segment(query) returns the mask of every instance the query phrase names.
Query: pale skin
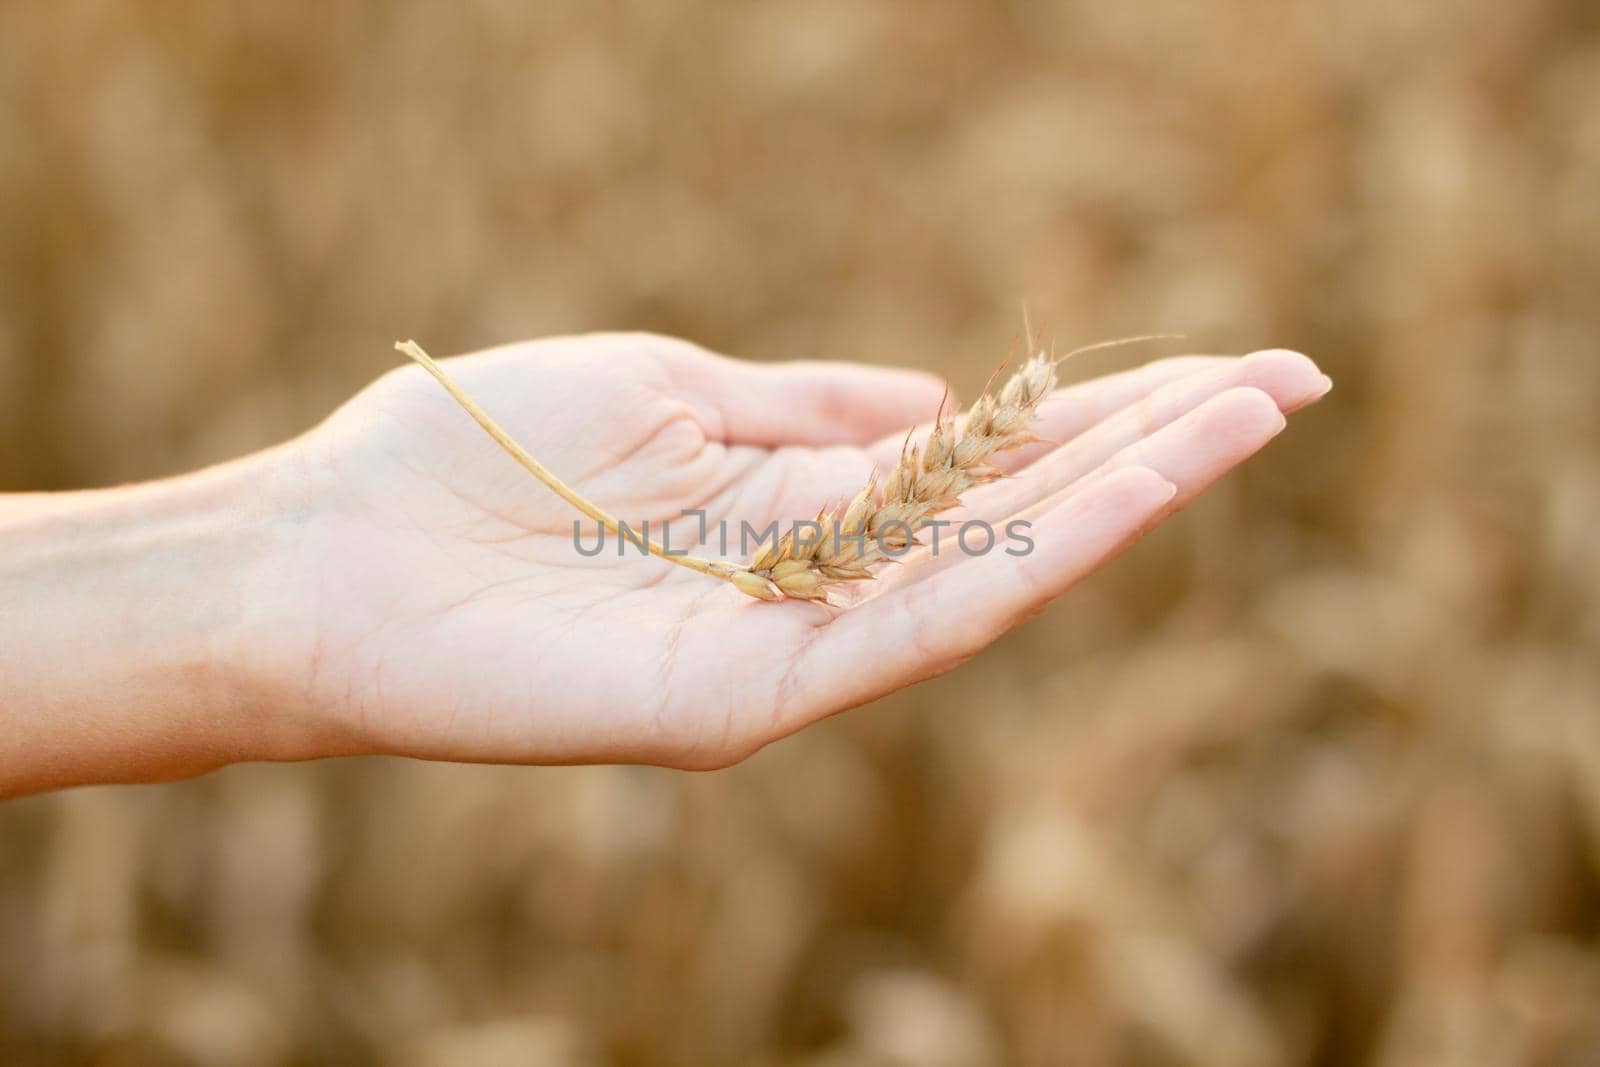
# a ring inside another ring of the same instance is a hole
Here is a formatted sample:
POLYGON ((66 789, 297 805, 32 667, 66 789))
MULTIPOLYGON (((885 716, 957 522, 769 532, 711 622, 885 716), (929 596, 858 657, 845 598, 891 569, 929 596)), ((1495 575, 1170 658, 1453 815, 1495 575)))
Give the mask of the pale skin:
MULTIPOLYGON (((155 483, 75 493, 0 496, 0 797, 87 783, 158 781, 199 775, 234 762, 382 753, 443 760, 528 764, 635 762, 698 770, 726 766, 811 723, 953 668, 1051 602, 1260 448, 1332 385, 1304 355, 1275 349, 1240 358, 1182 357, 1063 387, 1040 407, 1040 443, 1003 460, 1013 476, 971 492, 952 520, 1029 521, 1030 554, 914 553, 838 598, 843 606, 753 601, 725 583, 632 551, 584 557, 573 548, 574 513, 506 455, 418 366, 397 367, 303 437, 227 465, 155 483)), ((589 498, 628 521, 669 519, 703 508, 709 522, 789 523, 855 494, 872 468, 891 465, 911 427, 932 417, 946 386, 925 373, 846 363, 747 364, 662 336, 611 334, 531 341, 445 361, 451 375, 533 454, 589 498)), ((672 536, 697 533, 697 522, 679 520, 672 536)))

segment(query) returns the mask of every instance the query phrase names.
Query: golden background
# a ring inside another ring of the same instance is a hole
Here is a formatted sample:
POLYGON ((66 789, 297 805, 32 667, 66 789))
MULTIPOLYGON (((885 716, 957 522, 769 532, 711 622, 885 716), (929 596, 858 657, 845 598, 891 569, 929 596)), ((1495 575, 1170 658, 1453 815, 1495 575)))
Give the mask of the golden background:
MULTIPOLYGON (((0 488, 68 488, 163 476, 298 434, 397 359, 390 342, 413 334, 441 354, 534 335, 612 327, 663 330, 748 358, 842 357, 938 369, 969 397, 1020 333, 1020 302, 1059 346, 1178 329, 1196 352, 1299 347, 1334 375, 1337 389, 1244 470, 1045 615, 955 674, 814 728, 727 772, 455 767, 379 759, 241 768, 175 787, 84 789, 0 806, 0 1064, 985 1066, 1002 1064, 1311 1065, 1595 1064, 1600 1053, 1600 358, 1600 11, 1582 0, 1003 2, 147 2, 0 0, 0 488)), ((1087 355, 1067 370, 1083 378, 1160 352, 1087 355)))

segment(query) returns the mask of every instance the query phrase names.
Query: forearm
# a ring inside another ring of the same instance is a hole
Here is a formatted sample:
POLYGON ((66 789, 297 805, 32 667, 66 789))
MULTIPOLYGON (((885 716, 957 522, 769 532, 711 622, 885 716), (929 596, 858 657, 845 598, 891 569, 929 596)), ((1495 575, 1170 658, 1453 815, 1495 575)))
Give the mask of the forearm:
POLYGON ((93 782, 161 780, 198 774, 241 759, 301 758, 317 753, 317 739, 292 693, 283 664, 269 654, 273 569, 284 558, 285 525, 262 488, 267 465, 255 460, 159 483, 86 493, 0 496, 0 796, 93 782))

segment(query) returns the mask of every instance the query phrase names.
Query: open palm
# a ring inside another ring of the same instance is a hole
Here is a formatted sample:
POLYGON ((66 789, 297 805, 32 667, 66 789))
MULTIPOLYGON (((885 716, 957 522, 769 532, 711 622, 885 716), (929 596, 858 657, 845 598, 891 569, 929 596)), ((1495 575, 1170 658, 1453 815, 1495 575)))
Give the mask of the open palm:
MULTIPOLYGON (((813 721, 951 668, 1039 609, 1273 437, 1287 413, 1321 396, 1328 382, 1304 356, 1275 350, 1240 359, 1180 357, 1060 390, 1040 407, 1038 433, 1049 441, 1002 458, 1017 475, 969 493, 956 519, 1029 520, 1031 553, 916 552, 840 597, 848 606, 753 601, 726 584, 618 546, 613 537, 592 557, 574 547, 576 513, 503 453, 419 367, 396 369, 292 447, 315 488, 301 537, 296 601, 315 605, 304 627, 311 696, 380 750, 433 758, 506 762, 640 761, 687 767, 723 766, 813 721)), ((728 555, 739 559, 739 524, 791 523, 856 493, 872 469, 892 464, 909 429, 935 412, 945 386, 927 374, 844 363, 752 364, 724 358, 670 338, 628 334, 561 338, 518 344, 448 361, 449 373, 546 466, 629 524, 670 522, 673 547, 719 556, 718 523, 729 524, 728 555), (704 511, 709 543, 696 544, 701 522, 688 512, 704 511)), ((598 531, 583 519, 580 543, 592 553, 598 531)))

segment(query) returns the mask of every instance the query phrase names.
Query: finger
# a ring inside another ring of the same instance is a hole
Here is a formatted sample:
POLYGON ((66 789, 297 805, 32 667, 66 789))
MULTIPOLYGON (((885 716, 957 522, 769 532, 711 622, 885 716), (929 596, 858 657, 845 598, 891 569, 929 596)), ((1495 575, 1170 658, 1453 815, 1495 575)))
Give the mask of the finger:
POLYGON ((923 371, 835 361, 796 361, 770 364, 752 363, 700 352, 700 358, 687 358, 673 368, 689 398, 702 405, 710 423, 720 426, 724 442, 765 446, 796 445, 864 444, 897 430, 901 433, 935 412, 948 387, 936 376, 923 371))
POLYGON ((887 588, 930 579, 938 572, 964 564, 954 532, 963 521, 982 520, 997 528, 1005 519, 1032 507, 1044 498, 1084 492, 1102 479, 1129 469, 1153 470, 1177 488, 1171 509, 1184 506, 1229 471, 1259 451, 1283 429, 1287 421, 1274 400, 1259 388, 1237 387, 1215 396, 1155 433, 1124 448, 1083 478, 1070 479, 1053 492, 1040 488, 1060 481, 1049 468, 1061 456, 1048 457, 1017 478, 1002 480, 973 495, 973 506, 952 514, 950 528, 942 531, 938 554, 926 553, 883 576, 887 588))
MULTIPOLYGON (((1190 378, 1203 371, 1223 371, 1240 364, 1240 358, 1196 355, 1165 358, 1131 370, 1061 388, 1041 405, 1037 434, 1051 442, 1068 440, 1172 381, 1190 378)), ((798 456, 776 455, 772 459, 783 467, 779 480, 785 491, 772 510, 781 515, 810 515, 819 505, 846 500, 855 494, 876 465, 881 471, 891 468, 898 459, 908 431, 902 426, 867 449, 870 462, 861 462, 859 451, 842 449, 833 454, 808 451, 798 456)), ((1049 442, 993 457, 992 461, 1010 473, 1056 446, 1049 442)), ((924 422, 915 432, 925 434, 932 426, 924 422)), ((1004 515, 1020 510, 1020 506, 1011 508, 1004 515)), ((1038 492, 1030 500, 1046 495, 1038 492)))
MULTIPOLYGON (((1170 382, 1194 376, 1197 372, 1225 370, 1240 363, 1239 357, 1181 356, 1152 362, 1138 368, 1060 389, 1041 405, 1037 433, 1050 441, 1067 440, 1170 382)), ((840 449, 835 452, 807 451, 794 457, 780 453, 772 460, 783 467, 779 480, 785 490, 772 509, 779 515, 811 515, 819 505, 839 502, 854 496, 876 465, 881 471, 894 466, 906 439, 907 429, 902 425, 867 449, 869 460, 863 463, 859 449, 840 449)), ((994 457, 993 461, 1009 472, 1056 446, 1046 443, 994 457)), ((926 433, 931 424, 923 423, 916 432, 926 433)), ((924 417, 933 407, 917 412, 924 417)))
POLYGON ((806 698, 782 713, 796 718, 785 726, 795 730, 812 720, 867 701, 955 666, 1040 609, 1131 543, 1163 514, 1177 488, 1150 469, 1128 468, 1100 479, 1081 492, 1044 502, 1021 517, 1031 522, 1032 551, 1016 556, 999 549, 950 568, 928 581, 913 583, 866 601, 819 628, 805 649, 799 674, 809 679, 806 698))
MULTIPOLYGON (((1060 389, 1042 404, 1036 432, 1049 442, 1071 440, 1098 423, 1177 380, 1202 379, 1214 387, 1243 362, 1239 357, 1183 356, 1156 361, 1134 369, 1060 389)), ((783 470, 774 474, 784 491, 772 509, 777 515, 806 516, 825 503, 837 503, 854 496, 875 466, 882 471, 893 467, 906 440, 907 430, 902 426, 867 449, 869 460, 863 463, 860 450, 848 449, 820 453, 811 450, 792 456, 781 453, 772 458, 783 470)), ((1044 443, 993 457, 992 461, 1010 473, 1057 447, 1054 443, 1044 443)), ((1049 495, 1047 491, 1035 492, 1027 502, 1049 495)), ((1021 505, 1003 511, 1006 516, 1021 509, 1021 505)), ((930 427, 926 422, 916 432, 925 434, 930 427)))
POLYGON ((1109 442, 1084 442, 1084 448, 1065 447, 1044 458, 1022 475, 993 484, 971 494, 970 516, 991 519, 1012 515, 1092 474, 1109 472, 1131 466, 1149 466, 1178 486, 1180 502, 1186 502, 1222 474, 1255 453, 1283 429, 1287 421, 1272 397, 1256 387, 1234 387, 1203 401, 1200 405, 1146 437, 1138 438, 1107 455, 1109 442))
POLYGON ((1101 466, 1118 453, 1146 439, 1224 391, 1241 387, 1265 393, 1280 413, 1297 411, 1324 394, 1332 384, 1307 357, 1283 349, 1252 354, 1220 368, 1200 372, 1164 385, 1066 443, 1043 453, 1016 480, 997 482, 969 493, 967 503, 979 515, 1008 515, 1031 502, 1045 498, 1101 466))
MULTIPOLYGON (((1213 395, 1234 386, 1250 386, 1268 393, 1286 414, 1307 406, 1330 390, 1332 382, 1303 354, 1282 349, 1256 352, 1241 358, 1213 357, 1183 357, 1158 361, 1132 371, 1062 388, 1041 406, 1036 432, 1043 442, 995 457, 994 463, 1009 473, 1024 469, 1065 443, 1077 443, 1079 436, 1092 431, 1097 435, 1100 455, 1081 469, 1090 470, 1118 448, 1176 418, 1213 395)), ((874 458, 887 469, 898 458, 902 437, 875 446, 874 458)))
MULTIPOLYGON (((1155 470, 1178 488, 1173 507, 1186 505, 1222 476, 1258 452, 1285 428, 1287 419, 1273 397, 1254 387, 1235 387, 1217 395, 1155 433, 1119 451, 1090 476, 1098 478, 1131 467, 1145 467, 1155 470)), ((1019 501, 1019 507, 1027 506, 1032 500, 1019 501)))
MULTIPOLYGON (((1112 414, 1139 400, 1161 386, 1204 370, 1216 370, 1238 362, 1237 357, 1181 356, 1155 361, 1134 369, 1066 386, 1055 391, 1040 405, 1035 432, 1045 442, 996 457, 994 462, 1007 470, 1017 470, 1054 443, 1068 440, 1112 414)), ((869 452, 880 469, 889 469, 899 459, 906 432, 902 429, 871 445, 869 452)), ((932 428, 924 411, 913 435, 914 439, 924 437, 932 428)))

